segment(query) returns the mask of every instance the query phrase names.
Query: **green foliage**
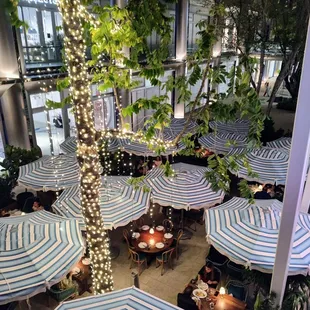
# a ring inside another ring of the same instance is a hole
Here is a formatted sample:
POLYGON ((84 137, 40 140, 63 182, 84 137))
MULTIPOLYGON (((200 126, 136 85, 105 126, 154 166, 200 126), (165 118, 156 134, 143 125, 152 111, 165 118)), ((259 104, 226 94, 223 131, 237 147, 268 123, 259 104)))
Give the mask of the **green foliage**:
POLYGON ((247 180, 243 179, 238 184, 238 188, 240 192, 241 197, 247 198, 249 199, 249 203, 254 204, 255 200, 254 199, 254 194, 252 190, 249 187, 247 180))
POLYGON ((170 161, 166 161, 167 162, 163 165, 162 166, 163 170, 164 168, 164 175, 167 177, 175 177, 176 175, 169 162, 170 161))
POLYGON ((10 186, 15 186, 19 173, 19 167, 25 165, 34 161, 41 157, 41 153, 40 149, 36 147, 29 150, 19 148, 13 146, 7 145, 5 148, 5 158, 0 164, 3 169, 1 170, 4 175, 8 178, 10 186))
POLYGON ((28 26, 27 23, 24 22, 19 19, 18 14, 18 10, 17 8, 19 0, 2 0, 3 2, 3 6, 10 19, 11 25, 17 27, 17 28, 21 27, 25 27, 27 30, 28 26))
POLYGON ((132 186, 136 190, 141 188, 144 192, 150 192, 150 188, 144 183, 145 176, 140 176, 142 177, 133 177, 128 180, 128 184, 132 186))
POLYGON ((48 99, 47 99, 45 104, 48 109, 60 109, 66 106, 67 105, 71 105, 72 103, 72 96, 70 95, 66 97, 62 100, 63 101, 58 102, 48 99))

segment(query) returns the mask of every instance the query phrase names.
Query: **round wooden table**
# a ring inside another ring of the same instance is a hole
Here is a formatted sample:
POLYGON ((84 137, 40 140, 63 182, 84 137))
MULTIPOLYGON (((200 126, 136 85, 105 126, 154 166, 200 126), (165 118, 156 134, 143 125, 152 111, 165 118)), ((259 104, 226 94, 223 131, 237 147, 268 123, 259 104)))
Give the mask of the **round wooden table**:
POLYGON ((173 237, 169 239, 165 239, 164 237, 165 231, 158 231, 154 228, 154 234, 150 234, 149 230, 145 231, 140 231, 140 237, 137 239, 132 239, 131 243, 134 247, 136 252, 142 252, 151 254, 155 254, 157 253, 166 251, 172 244, 173 240, 173 237), (144 242, 148 244, 148 247, 143 249, 138 246, 139 242, 144 242), (157 243, 160 242, 164 243, 164 247, 160 249, 156 248, 155 244, 157 243), (152 245, 150 244, 151 240, 153 240, 152 245))

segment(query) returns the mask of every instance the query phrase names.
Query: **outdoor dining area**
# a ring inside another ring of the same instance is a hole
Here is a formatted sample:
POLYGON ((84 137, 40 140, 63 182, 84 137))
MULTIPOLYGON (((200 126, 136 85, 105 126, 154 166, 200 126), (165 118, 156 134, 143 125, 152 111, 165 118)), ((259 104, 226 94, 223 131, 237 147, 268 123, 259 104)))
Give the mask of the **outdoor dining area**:
MULTIPOLYGON (((253 293, 256 289, 255 284, 245 276, 244 271, 257 271, 269 277, 273 267, 281 216, 282 202, 268 190, 280 186, 283 194, 289 156, 288 150, 282 145, 286 139, 259 149, 246 149, 247 161, 257 176, 249 178, 240 161, 238 171, 231 170, 231 175, 247 179, 255 195, 264 191, 269 195, 252 203, 247 199, 236 197, 221 190, 214 190, 205 177, 206 172, 213 171, 205 165, 177 162, 168 157, 174 154, 175 149, 168 150, 167 158, 158 158, 150 151, 144 158, 152 157, 161 163, 147 167, 137 185, 131 175, 103 176, 99 199, 103 225, 109 237, 115 292, 93 296, 91 258, 86 241, 86 227, 81 206, 78 163, 75 155, 76 139, 70 139, 61 146, 69 153, 56 156, 45 156, 30 164, 20 167, 18 184, 28 190, 22 208, 16 212, 8 212, 0 218, 0 271, 0 304, 17 303, 23 308, 48 309, 69 309, 98 309, 99 305, 104 305, 104 309, 127 306, 137 309, 219 309, 252 309, 254 304, 253 293), (28 191, 37 192, 37 196, 53 192, 51 204, 47 206, 28 191), (172 175, 167 176, 160 165, 167 160, 171 160, 172 175)), ((211 152, 219 154, 225 159, 232 154, 244 153, 248 124, 241 121, 227 127, 221 123, 210 125, 221 130, 200 138, 200 143, 211 152), (231 139, 239 141, 236 146, 226 144, 231 139)), ((296 234, 296 240, 289 268, 289 275, 307 275, 310 262, 306 244, 310 223, 309 214, 300 214, 296 234)), ((120 139, 112 139, 108 145, 110 152, 126 152, 140 156, 145 153, 146 144, 133 143, 120 139)), ((169 130, 164 134, 175 135, 178 131, 169 130)))

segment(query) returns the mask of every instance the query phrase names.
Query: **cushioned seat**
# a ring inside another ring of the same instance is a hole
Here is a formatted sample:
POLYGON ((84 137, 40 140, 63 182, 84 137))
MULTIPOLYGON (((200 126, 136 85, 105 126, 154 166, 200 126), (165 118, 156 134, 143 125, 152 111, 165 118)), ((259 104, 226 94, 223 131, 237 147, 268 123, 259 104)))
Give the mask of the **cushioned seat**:
POLYGON ((224 266, 228 261, 227 257, 218 252, 212 245, 209 252, 209 253, 206 259, 206 263, 207 261, 211 261, 215 266, 220 267, 224 266))
POLYGON ((242 265, 237 264, 231 261, 230 261, 227 263, 226 272, 229 276, 233 278, 240 279, 242 276, 243 270, 244 272, 245 267, 242 265))
POLYGON ((229 281, 227 285, 227 292, 228 294, 232 294, 233 296, 234 297, 242 301, 245 301, 247 297, 247 291, 246 286, 242 283, 238 281, 229 281))
POLYGON ((74 286, 64 290, 59 290, 55 284, 54 286, 47 290, 49 295, 54 299, 59 302, 64 301, 72 296, 73 296, 76 294, 77 290, 78 289, 74 286))

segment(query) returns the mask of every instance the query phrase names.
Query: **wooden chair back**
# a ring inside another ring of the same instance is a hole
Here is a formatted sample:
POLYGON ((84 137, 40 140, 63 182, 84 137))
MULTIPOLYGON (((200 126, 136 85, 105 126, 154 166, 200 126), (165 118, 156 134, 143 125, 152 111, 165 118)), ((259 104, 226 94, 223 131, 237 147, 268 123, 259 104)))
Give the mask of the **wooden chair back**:
POLYGON ((181 228, 178 232, 178 234, 176 240, 176 246, 178 246, 180 241, 183 234, 183 230, 181 228))
POLYGON ((144 224, 144 217, 143 219, 142 217, 134 221, 134 227, 137 228, 141 228, 144 224))
POLYGON ((162 223, 165 229, 165 231, 170 232, 173 230, 173 226, 174 226, 172 221, 168 219, 164 219, 162 223))
POLYGON ((174 251, 174 248, 170 249, 162 253, 162 261, 165 262, 169 262, 171 259, 171 257, 174 251))
POLYGON ((139 263, 139 262, 143 262, 145 260, 140 260, 140 257, 138 253, 133 250, 129 248, 129 250, 131 257, 132 261, 139 263))

